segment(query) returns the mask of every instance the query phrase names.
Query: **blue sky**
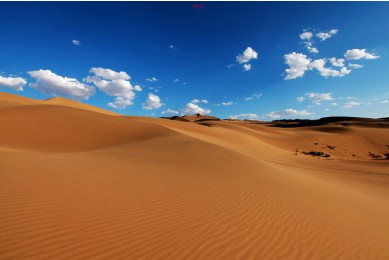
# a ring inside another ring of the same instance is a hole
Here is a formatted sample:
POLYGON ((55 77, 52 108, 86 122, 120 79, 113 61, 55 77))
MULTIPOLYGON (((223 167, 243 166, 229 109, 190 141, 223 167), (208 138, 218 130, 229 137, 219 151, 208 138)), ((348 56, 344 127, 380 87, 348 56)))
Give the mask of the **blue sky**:
POLYGON ((224 118, 272 120, 282 118, 318 118, 326 116, 341 116, 389 117, 389 3, 385 2, 142 2, 47 2, 0 2, 0 90, 39 99, 61 96, 74 99, 127 115, 165 116, 196 113, 209 114, 224 118))

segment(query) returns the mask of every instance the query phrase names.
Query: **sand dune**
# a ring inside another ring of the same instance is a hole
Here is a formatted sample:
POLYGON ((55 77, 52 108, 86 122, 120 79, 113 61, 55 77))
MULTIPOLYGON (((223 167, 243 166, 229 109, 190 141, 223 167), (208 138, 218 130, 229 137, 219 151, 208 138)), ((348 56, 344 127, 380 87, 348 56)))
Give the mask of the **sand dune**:
POLYGON ((69 101, 61 100, 60 105, 44 105, 40 102, 0 108, 0 259, 291 259, 389 259, 389 164, 387 160, 373 159, 367 152, 383 154, 389 151, 389 132, 386 128, 351 126, 313 126, 294 128, 279 128, 247 121, 208 121, 206 126, 196 123, 154 118, 113 116, 94 112, 89 108, 64 106, 69 101), (328 158, 305 155, 302 151, 323 151, 332 155, 328 158))

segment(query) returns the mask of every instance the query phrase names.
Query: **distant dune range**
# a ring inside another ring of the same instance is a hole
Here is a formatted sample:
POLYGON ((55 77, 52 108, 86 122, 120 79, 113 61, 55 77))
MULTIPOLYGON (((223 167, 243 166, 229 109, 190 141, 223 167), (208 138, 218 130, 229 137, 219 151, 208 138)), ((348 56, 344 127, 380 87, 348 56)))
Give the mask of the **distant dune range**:
POLYGON ((346 118, 335 122, 301 125, 300 121, 279 121, 270 123, 255 121, 223 120, 199 115, 178 119, 121 116, 105 110, 62 98, 39 101, 0 92, 0 259, 284 259, 389 259, 389 160, 384 159, 389 150, 389 133, 386 119, 375 120, 346 118))

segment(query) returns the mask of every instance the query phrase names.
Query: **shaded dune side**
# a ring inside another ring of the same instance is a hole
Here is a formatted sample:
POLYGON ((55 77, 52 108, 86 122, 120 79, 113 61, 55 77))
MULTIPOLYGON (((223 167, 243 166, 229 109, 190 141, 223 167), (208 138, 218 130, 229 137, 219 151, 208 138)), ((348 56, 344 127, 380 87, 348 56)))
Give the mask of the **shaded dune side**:
POLYGON ((114 145, 118 145, 150 138, 156 138, 160 136, 171 134, 172 131, 160 126, 150 123, 131 120, 121 117, 106 115, 99 113, 67 107, 47 105, 35 105, 31 106, 10 107, 0 109, 0 147, 19 150, 62 152, 71 152, 91 150, 114 145))

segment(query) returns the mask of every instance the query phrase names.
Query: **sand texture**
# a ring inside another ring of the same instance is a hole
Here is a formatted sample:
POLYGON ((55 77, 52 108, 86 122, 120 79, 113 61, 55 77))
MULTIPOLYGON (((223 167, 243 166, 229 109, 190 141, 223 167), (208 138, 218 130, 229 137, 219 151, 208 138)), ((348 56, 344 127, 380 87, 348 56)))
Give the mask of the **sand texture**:
POLYGON ((122 116, 91 106, 61 98, 41 101, 0 93, 0 259, 255 259, 389 259, 389 160, 374 158, 368 153, 383 155, 389 152, 389 129, 385 126, 331 124, 327 125, 296 127, 280 127, 260 122, 215 120, 211 118, 190 122, 157 118, 122 116), (324 152, 328 157, 305 154, 310 151, 324 152))

